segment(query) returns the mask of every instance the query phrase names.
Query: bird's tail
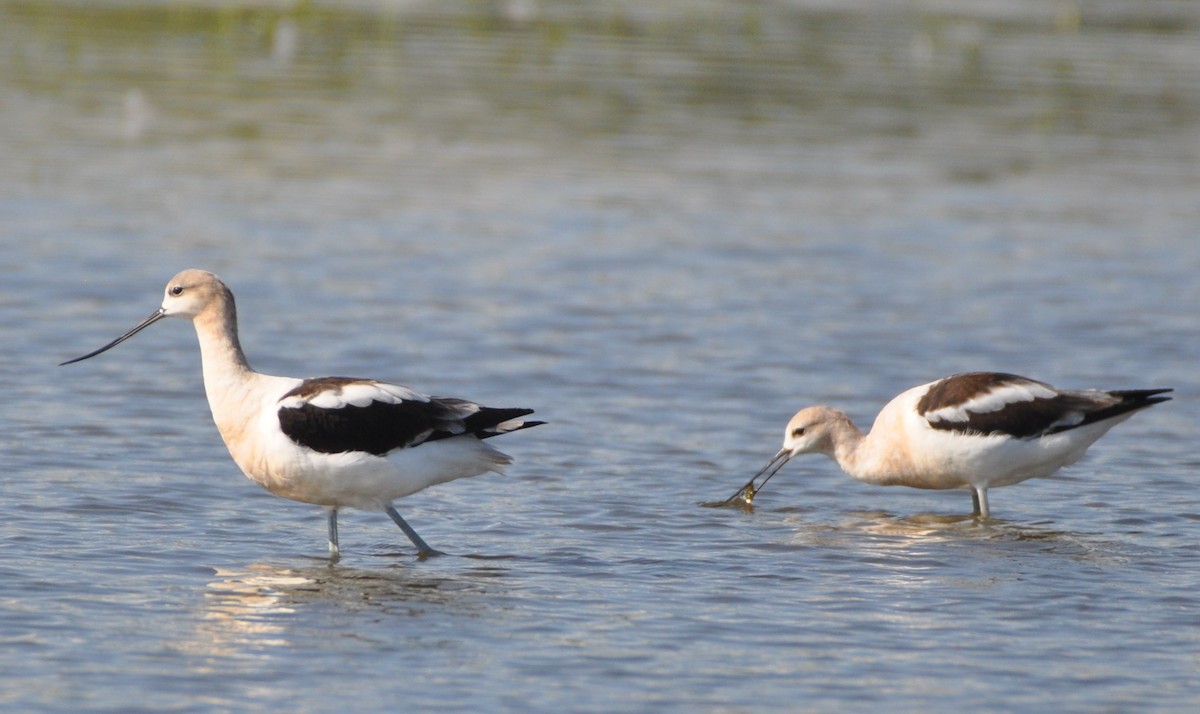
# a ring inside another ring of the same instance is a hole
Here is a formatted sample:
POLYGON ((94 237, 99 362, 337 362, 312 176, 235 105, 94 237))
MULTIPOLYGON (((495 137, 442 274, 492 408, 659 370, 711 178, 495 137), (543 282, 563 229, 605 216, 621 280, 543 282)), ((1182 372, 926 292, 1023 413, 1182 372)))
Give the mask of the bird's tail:
POLYGON ((547 422, 541 421, 527 421, 520 419, 514 419, 497 424, 487 429, 476 432, 478 438, 483 439, 545 424, 547 422))
POLYGON ((1083 424, 1107 420, 1124 415, 1170 400, 1170 397, 1160 395, 1173 391, 1172 387, 1151 389, 1106 391, 1105 393, 1115 400, 1111 405, 1091 412, 1084 419, 1083 424))
POLYGON ((1158 396, 1173 391, 1173 388, 1157 388, 1155 389, 1127 390, 1108 391, 1110 395, 1118 399, 1124 405, 1133 409, 1138 409, 1171 400, 1172 397, 1158 396))
POLYGON ((533 409, 521 408, 502 408, 480 407, 479 411, 464 420, 467 432, 473 434, 478 438, 484 439, 543 424, 543 421, 524 420, 524 417, 533 413, 533 409))

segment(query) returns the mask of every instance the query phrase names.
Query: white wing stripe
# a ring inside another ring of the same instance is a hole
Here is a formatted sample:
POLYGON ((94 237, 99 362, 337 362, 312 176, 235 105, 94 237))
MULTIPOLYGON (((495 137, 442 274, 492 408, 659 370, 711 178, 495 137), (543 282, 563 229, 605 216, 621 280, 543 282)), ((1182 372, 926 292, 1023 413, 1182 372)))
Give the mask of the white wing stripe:
POLYGON ((320 409, 339 409, 347 406, 364 407, 373 402, 380 402, 388 404, 397 404, 407 401, 412 401, 424 403, 429 401, 429 397, 400 385, 372 382, 352 382, 305 396, 294 395, 280 401, 280 406, 287 408, 298 408, 307 403, 320 409))
POLYGON ((1009 383, 980 394, 961 404, 943 407, 932 411, 925 415, 929 421, 968 422, 972 414, 982 414, 1000 411, 1012 404, 1032 401, 1039 398, 1048 399, 1056 397, 1058 393, 1038 383, 1027 382, 1023 383, 1009 383))

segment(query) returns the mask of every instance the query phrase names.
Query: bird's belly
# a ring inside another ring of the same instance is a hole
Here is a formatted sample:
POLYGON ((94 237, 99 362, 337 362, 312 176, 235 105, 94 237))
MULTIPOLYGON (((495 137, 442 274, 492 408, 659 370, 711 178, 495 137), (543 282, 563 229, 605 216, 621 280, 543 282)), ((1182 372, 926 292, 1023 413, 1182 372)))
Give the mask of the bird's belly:
POLYGON ((1050 475, 1063 466, 1074 461, 1080 454, 1069 452, 1047 439, 1023 439, 1004 436, 956 435, 938 433, 912 450, 911 458, 913 472, 904 484, 921 488, 942 489, 976 486, 991 488, 1012 485, 1030 478, 1050 475))
POLYGON ((936 471, 932 469, 907 473, 894 473, 876 482, 882 485, 900 485, 914 488, 938 490, 961 488, 971 485, 971 482, 964 478, 960 474, 952 472, 936 471))
POLYGON ((392 502, 435 484, 501 469, 509 459, 473 437, 449 439, 395 452, 386 458, 363 452, 322 453, 297 445, 283 437, 256 451, 231 450, 238 465, 249 478, 273 494, 288 499, 317 505, 382 510, 392 502))
POLYGON ((239 465, 248 477, 274 495, 296 501, 326 506, 358 508, 368 510, 382 510, 390 502, 419 490, 421 486, 408 479, 385 459, 361 452, 326 454, 296 447, 294 458, 252 461, 239 465))

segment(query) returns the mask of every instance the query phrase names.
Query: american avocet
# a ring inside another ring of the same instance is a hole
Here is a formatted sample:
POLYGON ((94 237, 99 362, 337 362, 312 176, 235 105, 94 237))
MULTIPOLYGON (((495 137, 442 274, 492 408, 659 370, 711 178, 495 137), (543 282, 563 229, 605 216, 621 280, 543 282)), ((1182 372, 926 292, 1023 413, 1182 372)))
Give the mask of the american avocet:
POLYGON ((933 489, 971 488, 975 516, 990 517, 987 489, 1015 484, 1030 478, 1047 476, 1082 457, 1086 450, 1112 427, 1130 417, 1133 412, 1170 399, 1159 395, 1172 389, 1122 390, 1061 390, 1044 383, 1011 374, 988 372, 957 374, 904 391, 880 411, 869 433, 864 436, 844 412, 825 406, 808 407, 795 414, 786 427, 782 449, 736 494, 725 503, 748 501, 792 458, 803 453, 821 453, 833 458, 846 473, 866 483, 933 489), (755 481, 766 472, 766 478, 756 486, 755 481))
POLYGON ((139 324, 104 347, 61 364, 79 362, 109 350, 165 316, 191 319, 199 337, 204 385, 214 421, 234 461, 249 478, 277 496, 326 507, 330 557, 339 557, 337 509, 347 507, 386 512, 412 541, 422 557, 435 553, 392 506, 393 501, 433 485, 490 471, 500 473, 513 459, 481 440, 543 423, 522 420, 534 410, 522 408, 490 408, 460 399, 427 396, 405 386, 366 379, 338 377, 303 379, 261 374, 250 368, 239 344, 233 293, 215 274, 196 269, 182 271, 168 282, 161 307, 139 324))

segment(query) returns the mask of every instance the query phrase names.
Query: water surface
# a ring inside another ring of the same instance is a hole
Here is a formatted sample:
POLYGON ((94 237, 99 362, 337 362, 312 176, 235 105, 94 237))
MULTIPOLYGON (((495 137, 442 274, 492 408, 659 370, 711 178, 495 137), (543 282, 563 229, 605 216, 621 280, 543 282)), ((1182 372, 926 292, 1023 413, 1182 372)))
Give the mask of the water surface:
POLYGON ((15 711, 801 711, 1192 712, 1200 698, 1200 503, 1195 478, 1200 187, 1200 15, 1187 3, 992 4, 709 3, 306 4, 272 7, 195 3, 0 3, 0 241, 4 484, 0 505, 0 708, 15 711), (342 516, 342 562, 327 563, 321 510, 271 497, 237 473, 207 415, 191 327, 171 321, 84 365, 54 366, 109 341, 157 307, 165 279, 186 266, 218 271, 238 294, 244 346, 257 369, 286 375, 370 375, 491 404, 534 407, 549 425, 504 438, 512 472, 457 482, 404 499, 399 510, 444 557, 418 562, 407 539, 380 513, 342 516), (1117 428, 1063 476, 992 492, 993 522, 968 521, 969 495, 864 486, 815 456, 789 464, 747 511, 698 506, 731 493, 777 449, 787 417, 803 404, 827 401, 863 424, 896 392, 947 373, 974 369, 1012 370, 1068 387, 1176 387, 1176 399, 1117 428))

